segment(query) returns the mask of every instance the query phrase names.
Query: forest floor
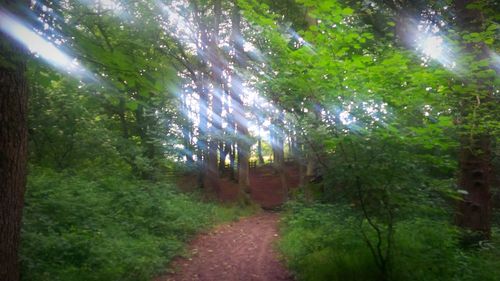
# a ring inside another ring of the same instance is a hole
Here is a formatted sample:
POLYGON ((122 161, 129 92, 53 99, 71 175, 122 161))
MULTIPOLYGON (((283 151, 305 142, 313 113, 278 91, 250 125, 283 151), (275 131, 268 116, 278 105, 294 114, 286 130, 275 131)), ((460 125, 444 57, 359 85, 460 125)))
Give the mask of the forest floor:
POLYGON ((274 247, 274 243, 279 237, 278 230, 279 214, 272 212, 263 212, 254 216, 243 218, 238 221, 217 226, 207 233, 202 234, 193 240, 188 249, 190 254, 189 258, 176 258, 171 265, 174 272, 157 278, 156 281, 272 281, 293 280, 292 275, 288 272, 280 261, 274 247))

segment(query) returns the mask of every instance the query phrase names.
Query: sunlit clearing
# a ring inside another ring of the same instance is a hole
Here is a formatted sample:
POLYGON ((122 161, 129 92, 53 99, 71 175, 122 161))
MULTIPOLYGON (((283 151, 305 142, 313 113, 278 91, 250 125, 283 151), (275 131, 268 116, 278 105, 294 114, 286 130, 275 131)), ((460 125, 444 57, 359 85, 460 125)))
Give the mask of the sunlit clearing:
POLYGON ((69 56, 63 52, 53 43, 45 39, 41 36, 25 25, 13 15, 4 9, 0 9, 0 29, 16 41, 27 47, 30 51, 50 64, 60 70, 62 70, 82 77, 85 72, 76 59, 69 56))

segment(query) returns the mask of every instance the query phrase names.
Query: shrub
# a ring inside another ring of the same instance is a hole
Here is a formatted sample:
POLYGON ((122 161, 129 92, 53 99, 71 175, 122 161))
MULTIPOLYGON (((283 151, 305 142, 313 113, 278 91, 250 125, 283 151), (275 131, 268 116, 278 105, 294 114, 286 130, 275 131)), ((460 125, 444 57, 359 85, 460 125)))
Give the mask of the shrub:
MULTIPOLYGON (((279 247, 290 269, 296 273, 300 280, 323 281, 357 281, 384 280, 361 233, 361 221, 348 205, 332 204, 318 204, 306 205, 295 202, 288 205, 287 214, 283 221, 282 230, 283 234, 279 247)), ((498 244, 498 233, 494 234, 495 239, 490 243, 477 249, 463 249, 459 247, 460 231, 445 221, 422 217, 400 221, 395 224, 395 234, 392 248, 391 261, 392 270, 390 279, 394 281, 420 280, 424 281, 433 280, 440 281, 451 280, 499 280, 500 272, 500 251, 494 247, 498 244)))
POLYGON ((222 207, 212 203, 203 203, 192 195, 182 194, 169 184, 133 180, 119 175, 102 177, 102 172, 95 171, 98 177, 93 177, 91 172, 70 173, 32 167, 26 197, 26 205, 22 235, 22 279, 39 281, 76 280, 88 281, 95 280, 149 280, 153 274, 160 272, 172 258, 182 252, 185 242, 197 232, 221 220, 235 219, 244 212, 234 208, 222 207))

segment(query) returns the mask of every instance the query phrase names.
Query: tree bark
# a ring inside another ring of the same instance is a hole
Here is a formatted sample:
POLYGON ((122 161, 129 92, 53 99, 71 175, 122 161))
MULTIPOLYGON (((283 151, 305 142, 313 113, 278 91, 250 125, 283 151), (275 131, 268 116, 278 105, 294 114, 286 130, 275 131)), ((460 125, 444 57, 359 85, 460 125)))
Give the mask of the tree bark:
POLYGON ((189 115, 189 109, 187 103, 187 94, 183 93, 181 100, 181 104, 182 110, 187 114, 181 118, 182 122, 181 124, 184 150, 183 154, 188 165, 190 168, 194 163, 193 154, 192 137, 193 133, 191 124, 189 120, 188 113, 189 115))
POLYGON ((264 161, 262 149, 262 138, 260 135, 258 136, 257 147, 258 161, 260 165, 264 164, 264 161))
POLYGON ((240 77, 237 73, 236 67, 242 68, 245 64, 244 59, 244 51, 241 42, 241 36, 242 38, 240 27, 241 19, 240 10, 236 3, 234 3, 231 19, 232 27, 231 39, 234 50, 234 68, 231 81, 231 88, 232 100, 234 101, 233 112, 237 128, 238 139, 237 143, 238 175, 238 181, 241 192, 249 192, 250 188, 249 171, 250 141, 247 120, 245 114, 245 107, 242 100, 243 92, 243 84, 240 77))
MULTIPOLYGON (((210 93, 209 88, 210 81, 215 88, 217 83, 215 78, 214 65, 214 61, 217 56, 215 40, 217 40, 217 35, 210 36, 208 27, 205 21, 203 12, 198 5, 199 4, 197 0, 190 1, 194 19, 198 28, 199 38, 197 49, 197 54, 201 64, 200 72, 202 77, 201 82, 197 84, 197 91, 199 95, 199 113, 200 121, 199 125, 198 144, 199 153, 198 160, 200 164, 200 180, 202 187, 218 192, 219 186, 217 159, 217 155, 218 143, 214 136, 217 131, 221 129, 219 116, 215 116, 215 111, 223 112, 220 103, 220 99, 215 92, 210 93), (212 96, 212 107, 209 109, 210 95, 212 96), (209 117, 210 109, 212 114, 212 118, 210 121, 209 117), (209 130, 209 120, 211 123, 212 126, 209 130)), ((215 25, 219 25, 219 20, 215 20, 215 25)), ((215 6, 219 6, 216 0, 215 6)))
POLYGON ((208 154, 206 166, 206 174, 215 185, 210 187, 212 188, 218 193, 219 189, 218 179, 219 177, 218 160, 218 150, 220 146, 220 141, 219 137, 222 131, 222 101, 221 97, 222 93, 222 66, 220 61, 218 48, 219 36, 219 28, 221 17, 221 4, 220 0, 214 0, 213 4, 214 16, 214 23, 210 36, 204 36, 208 41, 202 43, 207 45, 207 51, 208 61, 210 64, 210 75, 213 88, 211 93, 212 107, 212 116, 211 123, 212 125, 209 132, 208 154))
MULTIPOLYGON (((24 49, 11 43, 11 39, 0 33, 0 60, 0 180, 0 280, 13 281, 19 280, 19 267, 18 258, 22 213, 24 202, 24 195, 26 183, 27 159, 27 83, 25 73, 25 67, 24 49)), ((1 1, 0 3, 8 6, 12 1, 1 1)))
POLYGON ((468 192, 460 202, 459 201, 456 220, 458 225, 464 228, 479 232, 483 238, 489 238, 491 234, 491 222, 492 218, 491 195, 490 189, 492 178, 490 136, 486 135, 475 136, 471 144, 466 140, 462 141, 459 162, 459 186, 468 192))
MULTIPOLYGON (((493 101, 492 96, 493 90, 492 81, 487 81, 477 77, 473 74, 460 80, 461 84, 473 86, 477 92, 459 95, 461 120, 465 120, 461 127, 462 135, 459 162, 459 187, 468 192, 458 204, 456 221, 459 226, 479 233, 479 239, 489 239, 491 235, 492 207, 492 199, 491 188, 493 180, 492 167, 491 135, 485 130, 474 132, 474 128, 478 126, 484 116, 481 116, 479 107, 488 107, 493 101)), ((457 24, 463 32, 482 32, 484 17, 479 9, 470 9, 468 5, 480 2, 476 0, 459 0, 454 2, 457 19, 457 24)), ((466 55, 472 56, 475 61, 489 59, 488 49, 484 42, 465 43, 464 47, 466 55)), ((483 71, 491 66, 487 66, 475 71, 483 71)))
POLYGON ((277 118, 271 123, 276 124, 272 129, 272 145, 274 162, 274 166, 278 173, 279 174, 282 187, 282 191, 284 195, 285 200, 289 199, 288 198, 288 183, 286 179, 285 171, 284 142, 284 137, 283 126, 284 114, 282 110, 277 118))
POLYGON ((263 153, 262 148, 262 138, 261 134, 263 122, 262 119, 263 118, 258 115, 260 114, 256 114, 257 123, 258 131, 257 147, 258 163, 261 165, 265 164, 264 163, 263 153))

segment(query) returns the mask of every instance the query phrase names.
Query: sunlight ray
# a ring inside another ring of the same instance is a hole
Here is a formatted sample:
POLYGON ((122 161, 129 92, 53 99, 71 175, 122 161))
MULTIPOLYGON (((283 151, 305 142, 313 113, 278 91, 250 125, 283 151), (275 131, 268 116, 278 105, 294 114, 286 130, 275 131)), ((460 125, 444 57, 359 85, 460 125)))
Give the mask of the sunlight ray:
POLYGON ((9 12, 3 9, 0 9, 0 29, 7 34, 13 39, 25 47, 37 57, 39 57, 57 69, 65 72, 75 77, 84 78, 90 78, 92 77, 84 67, 80 65, 80 62, 75 58, 62 51, 61 47, 46 39, 41 35, 37 33, 31 28, 9 12))

